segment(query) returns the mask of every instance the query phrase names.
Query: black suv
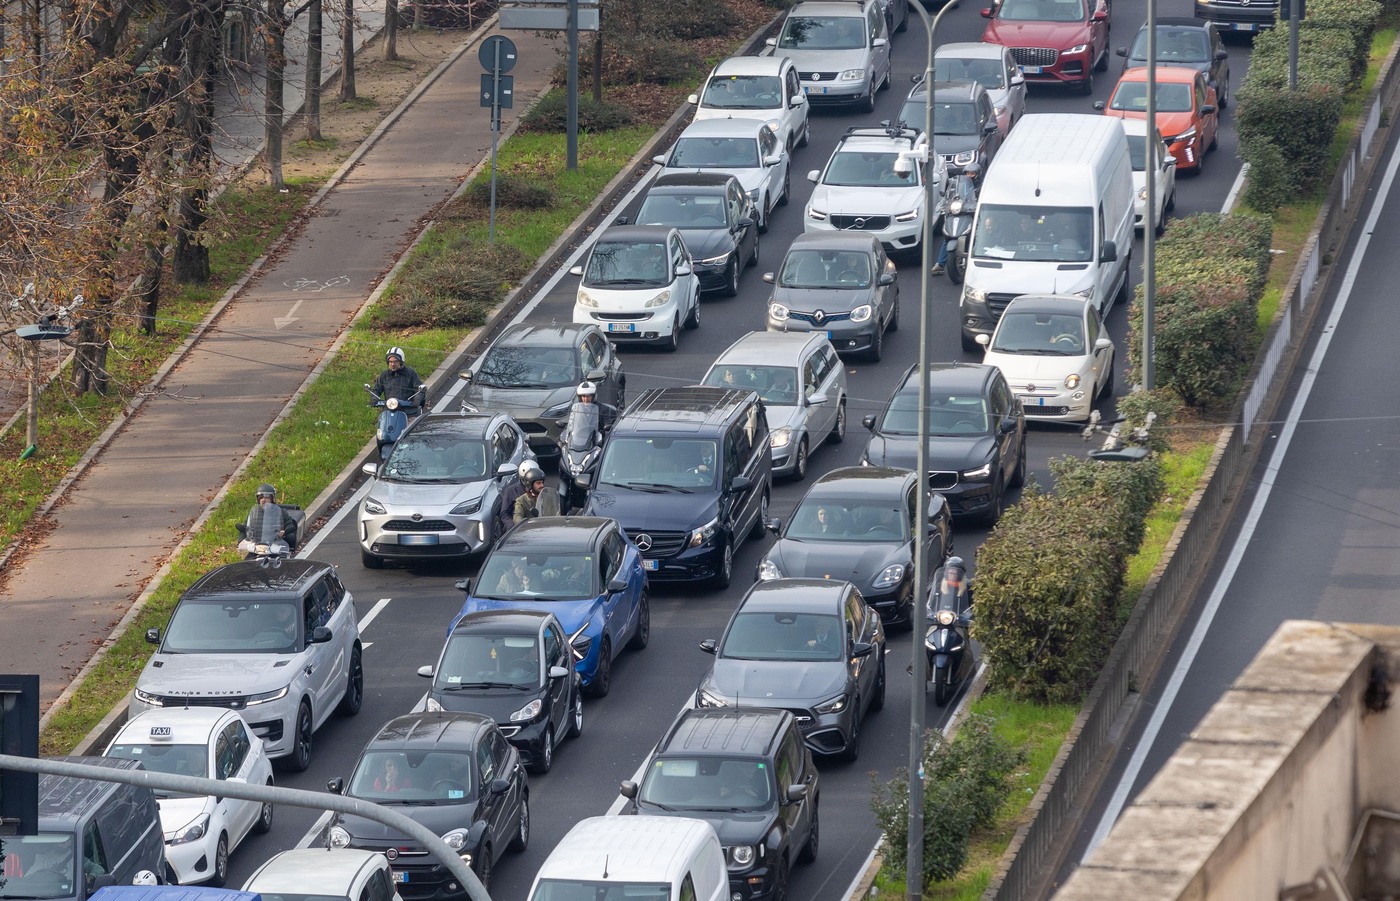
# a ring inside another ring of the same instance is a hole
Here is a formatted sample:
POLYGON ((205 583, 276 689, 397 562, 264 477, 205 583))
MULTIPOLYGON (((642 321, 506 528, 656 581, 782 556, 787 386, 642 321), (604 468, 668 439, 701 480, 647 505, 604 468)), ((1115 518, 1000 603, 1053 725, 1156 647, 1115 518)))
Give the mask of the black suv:
POLYGON ((698 171, 671 173, 660 176, 648 190, 635 217, 619 216, 616 224, 666 225, 681 231, 702 291, 718 291, 729 298, 738 295, 740 270, 757 264, 759 257, 758 215, 753 203, 736 177, 730 174, 698 171))
POLYGON ((1279 12, 1279 0, 1194 0, 1194 17, 1216 23, 1223 30, 1250 33, 1275 27, 1279 12))
MULTIPOLYGON (((1222 110, 1228 105, 1230 90, 1229 53, 1225 48, 1219 31, 1212 22, 1197 18, 1181 17, 1159 17, 1157 21, 1155 54, 1158 65, 1188 68, 1206 73, 1209 82, 1217 91, 1217 106, 1222 110)), ((1131 47, 1118 47, 1115 54, 1125 58, 1123 70, 1147 65, 1147 47, 1148 27, 1145 23, 1139 30, 1131 47)))
MULTIPOLYGON (((1020 401, 1014 396, 1001 372, 994 366, 956 362, 928 364, 928 488, 944 495, 956 516, 976 516, 989 525, 1000 519, 1006 490, 1022 486, 1025 475, 1025 418, 1020 401)), ((863 423, 872 433, 862 460, 863 464, 916 469, 918 443, 918 364, 908 369, 881 414, 864 416, 863 423)))
POLYGON ((666 732, 646 768, 642 783, 621 782, 620 793, 630 800, 626 813, 701 818, 712 824, 724 849, 732 898, 786 898, 787 877, 793 862, 812 862, 819 847, 819 776, 793 715, 782 709, 747 708, 740 710, 684 709, 666 732))
MULTIPOLYGON (((975 163, 985 172, 1003 140, 993 104, 985 87, 974 81, 944 82, 933 84, 934 107, 933 142, 936 151, 942 154, 950 176, 960 174, 967 165, 975 163)), ((905 126, 922 132, 925 127, 929 92, 927 83, 920 81, 911 90, 898 116, 905 126)))
POLYGON ((746 538, 762 536, 771 492, 772 472, 769 431, 761 398, 753 391, 703 386, 650 389, 635 401, 609 434, 595 484, 582 515, 616 518, 643 556, 643 566, 651 580, 689 581, 708 578, 720 589, 731 582, 734 552, 746 538))

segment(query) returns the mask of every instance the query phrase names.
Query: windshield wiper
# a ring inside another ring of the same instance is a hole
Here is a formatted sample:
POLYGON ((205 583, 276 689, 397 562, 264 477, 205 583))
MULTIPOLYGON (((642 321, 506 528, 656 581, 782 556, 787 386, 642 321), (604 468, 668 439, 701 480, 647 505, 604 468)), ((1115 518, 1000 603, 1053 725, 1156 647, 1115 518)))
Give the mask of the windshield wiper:
POLYGON ((547 383, 541 382, 517 382, 507 387, 515 388, 532 389, 541 389, 551 387, 547 383))
POLYGON ((438 690, 445 691, 456 691, 466 689, 495 688, 514 688, 523 689, 528 687, 513 683, 487 681, 480 682, 458 683, 441 687, 438 690))
POLYGON ((658 492, 673 491, 689 494, 694 493, 692 489, 667 483, 649 482, 627 482, 625 486, 638 488, 645 491, 654 491, 658 492))
POLYGON ((604 287, 615 285, 643 285, 652 283, 652 279, 634 278, 625 278, 621 279, 612 279, 595 283, 594 284, 604 287))
POLYGON ((480 600, 511 601, 520 600, 521 598, 514 596, 512 596, 478 595, 473 595, 476 599, 480 600))

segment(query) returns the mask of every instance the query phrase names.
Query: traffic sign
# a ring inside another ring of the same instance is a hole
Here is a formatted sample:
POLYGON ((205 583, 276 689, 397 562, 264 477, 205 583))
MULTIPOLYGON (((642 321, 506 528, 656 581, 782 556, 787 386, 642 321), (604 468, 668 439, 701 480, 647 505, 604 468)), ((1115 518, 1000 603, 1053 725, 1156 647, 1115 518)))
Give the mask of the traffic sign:
POLYGON ((513 109, 513 76, 502 75, 498 77, 490 73, 482 73, 481 78, 481 107, 489 107, 496 105, 503 109, 513 109), (499 81, 499 97, 495 96, 493 83, 499 81))
MULTIPOLYGON (((499 27, 504 30, 568 30, 568 7, 559 5, 553 5, 548 7, 512 7, 500 6, 499 11, 499 27)), ((599 31, 600 16, 598 7, 581 7, 577 8, 577 30, 582 31, 599 31)))
POLYGON ((517 48, 513 41, 502 35, 490 35, 482 44, 479 50, 479 59, 482 66, 489 71, 499 68, 499 72, 508 72, 515 66, 517 59, 517 48))

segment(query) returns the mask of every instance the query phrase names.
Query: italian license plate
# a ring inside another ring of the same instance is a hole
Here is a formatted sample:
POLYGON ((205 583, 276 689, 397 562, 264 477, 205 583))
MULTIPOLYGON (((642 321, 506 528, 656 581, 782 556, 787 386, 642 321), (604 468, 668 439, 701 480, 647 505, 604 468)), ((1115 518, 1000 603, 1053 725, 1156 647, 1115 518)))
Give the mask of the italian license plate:
POLYGON ((1030 74, 1037 75, 1043 73, 1043 67, 1039 66, 1028 66, 1024 65, 1020 67, 1022 72, 1025 74, 1030 74))
POLYGON ((636 325, 633 323, 608 323, 607 331, 612 332, 636 332, 636 325))
POLYGON ((644 559, 643 562, 644 569, 650 571, 658 571, 660 568, 660 561, 657 559, 644 559))
POLYGON ((436 535, 401 535, 399 539, 399 544, 406 546, 433 546, 439 544, 439 537, 436 535))
POLYGON ((1236 23, 1236 30, 1243 31, 1252 31, 1256 28, 1254 23, 1236 23))
POLYGON ((408 874, 405 872, 395 870, 393 873, 393 881, 396 883, 408 883, 408 874))
POLYGON ((833 332, 829 330, 826 333, 829 340, 834 340, 835 337, 833 332))
POLYGON ((807 85, 803 85, 804 93, 813 93, 826 94, 829 89, 825 86, 807 85))
POLYGON ((1025 406, 1045 406, 1045 397, 1025 396, 1021 396, 1020 399, 1024 407, 1025 406))

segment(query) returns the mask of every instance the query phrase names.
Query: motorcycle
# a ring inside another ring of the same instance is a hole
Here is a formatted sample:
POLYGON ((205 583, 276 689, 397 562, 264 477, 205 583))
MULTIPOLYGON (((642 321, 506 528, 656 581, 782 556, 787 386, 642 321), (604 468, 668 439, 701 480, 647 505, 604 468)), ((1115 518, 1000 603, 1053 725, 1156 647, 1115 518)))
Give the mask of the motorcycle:
POLYGON ((942 230, 945 240, 950 243, 945 270, 953 284, 962 284, 965 275, 968 257, 968 241, 977 204, 977 189, 975 175, 965 172, 948 180, 945 190, 945 214, 942 221, 942 230))
POLYGON ((603 436, 600 426, 600 408, 597 403, 573 403, 569 417, 561 426, 559 470, 559 503, 561 514, 582 508, 587 499, 589 489, 594 481, 603 446, 603 436))
POLYGON ((235 527, 240 539, 237 546, 239 550, 245 553, 245 559, 258 559, 264 562, 277 562, 292 555, 296 548, 299 537, 304 528, 305 514, 300 505, 278 504, 295 521, 295 527, 287 534, 281 537, 276 534, 281 524, 281 518, 276 516, 264 516, 262 522, 262 535, 250 535, 246 521, 237 523, 235 527))
POLYGON ((363 385, 373 399, 371 406, 380 410, 376 427, 376 442, 380 461, 386 460, 394 445, 407 427, 410 417, 416 416, 421 410, 423 389, 421 387, 407 400, 391 397, 386 399, 375 393, 371 384, 363 385))
POLYGON ((972 614, 972 601, 966 578, 955 587, 946 583, 944 567, 940 567, 935 573, 930 587, 927 605, 929 626, 924 639, 928 684, 933 687, 935 704, 943 707, 954 697, 961 686, 973 676, 977 668, 977 660, 968 635, 972 614))

